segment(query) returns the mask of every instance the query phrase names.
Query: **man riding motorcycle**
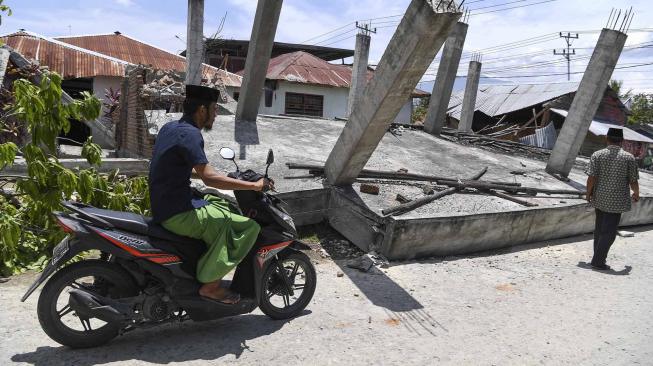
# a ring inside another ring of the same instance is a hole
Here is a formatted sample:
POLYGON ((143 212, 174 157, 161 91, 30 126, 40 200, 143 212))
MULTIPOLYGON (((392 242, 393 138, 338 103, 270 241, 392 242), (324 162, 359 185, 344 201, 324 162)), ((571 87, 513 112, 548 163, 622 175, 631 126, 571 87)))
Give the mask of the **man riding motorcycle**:
POLYGON ((260 231, 260 226, 252 219, 235 214, 226 200, 213 196, 206 196, 202 199, 193 197, 190 185, 191 171, 195 171, 205 185, 219 189, 263 191, 272 188, 272 182, 267 179, 261 179, 256 182, 249 182, 230 178, 218 172, 209 165, 204 150, 204 143, 200 129, 210 130, 216 117, 218 90, 202 86, 186 85, 186 98, 184 102, 184 114, 180 120, 170 122, 163 126, 158 133, 150 166, 149 184, 151 207, 154 220, 168 230, 176 234, 203 240, 207 246, 207 250, 198 262, 196 275, 199 282, 203 284, 198 291, 201 296, 229 304, 238 303, 240 295, 220 286, 221 279, 235 267, 247 254, 254 244, 260 231))

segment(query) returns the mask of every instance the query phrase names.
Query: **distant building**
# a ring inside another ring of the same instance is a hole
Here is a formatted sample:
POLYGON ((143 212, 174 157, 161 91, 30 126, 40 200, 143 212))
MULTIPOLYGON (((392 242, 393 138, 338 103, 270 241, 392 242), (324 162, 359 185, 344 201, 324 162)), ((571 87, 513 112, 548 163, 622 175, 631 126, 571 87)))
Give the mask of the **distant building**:
MULTIPOLYGON (((566 83, 503 85, 480 85, 478 91, 472 128, 474 132, 504 139, 511 140, 551 149, 563 124, 578 88, 579 82, 566 83)), ((623 128, 625 137, 624 148, 641 159, 646 155, 649 144, 653 143, 652 139, 625 126, 629 111, 612 89, 606 86, 605 93, 591 124, 586 138, 579 153, 588 156, 605 146, 604 137, 610 127, 623 128)), ((460 116, 464 91, 452 94, 447 115, 447 127, 457 127, 460 116)))
MULTIPOLYGON (((265 83, 265 91, 260 104, 259 113, 274 115, 298 115, 328 118, 345 118, 347 113, 348 97, 352 74, 352 67, 345 65, 332 64, 304 51, 298 51, 280 55, 270 60, 265 83)), ((394 122, 410 124, 413 106, 412 98, 429 97, 429 93, 416 89, 407 101, 396 118, 394 122)), ((368 82, 373 76, 374 71, 369 69, 367 73, 368 82)), ((238 100, 238 92, 233 97, 238 100)))
MULTIPOLYGON (((234 40, 210 39, 205 42, 206 52, 206 59, 207 63, 213 66, 221 68, 234 73, 241 71, 245 68, 245 62, 247 55, 249 44, 249 40, 234 40)), ((281 55, 299 51, 303 51, 326 61, 343 60, 346 58, 354 56, 354 51, 349 49, 344 49, 312 45, 274 42, 271 53, 271 59, 281 55)), ((180 54, 185 57, 185 51, 180 54)))

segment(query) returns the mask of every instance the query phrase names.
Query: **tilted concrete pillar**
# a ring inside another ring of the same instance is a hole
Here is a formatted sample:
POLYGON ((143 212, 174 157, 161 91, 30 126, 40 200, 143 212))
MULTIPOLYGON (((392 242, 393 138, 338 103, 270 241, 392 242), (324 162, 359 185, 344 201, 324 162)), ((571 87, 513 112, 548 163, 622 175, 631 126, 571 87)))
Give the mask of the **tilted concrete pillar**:
POLYGON ((280 13, 283 1, 281 0, 258 0, 258 3, 251 35, 248 50, 236 114, 236 121, 256 121, 270 58, 272 50, 280 13))
POLYGON ((202 76, 201 66, 203 61, 204 55, 203 25, 204 17, 204 0, 188 0, 187 31, 186 67, 186 74, 185 83, 192 85, 200 85, 202 76))
POLYGON ((352 76, 348 98, 347 119, 350 116, 353 106, 358 103, 364 90, 367 80, 367 71, 369 54, 371 37, 367 34, 359 33, 356 37, 354 60, 352 71, 352 76))
POLYGON ((471 61, 469 65, 461 113, 458 129, 458 131, 465 132, 472 132, 473 117, 474 115, 476 99, 480 78, 482 63, 481 62, 475 61, 471 61))
POLYGON ((458 22, 447 39, 443 50, 438 69, 436 78, 424 122, 424 130, 430 134, 439 135, 445 122, 446 115, 460 61, 468 27, 467 23, 458 22))
POLYGON ((374 78, 366 86, 360 102, 354 106, 349 119, 338 139, 326 162, 325 171, 329 183, 339 185, 352 183, 365 165, 402 107, 409 98, 419 80, 423 75, 461 15, 457 10, 457 6, 453 0, 449 9, 438 9, 428 0, 412 0, 408 8, 387 47, 376 69, 374 78))
POLYGON ((546 167, 547 172, 564 176, 569 174, 589 129, 592 120, 600 104, 627 38, 627 34, 611 29, 603 29, 570 108, 569 112, 561 129, 546 167))

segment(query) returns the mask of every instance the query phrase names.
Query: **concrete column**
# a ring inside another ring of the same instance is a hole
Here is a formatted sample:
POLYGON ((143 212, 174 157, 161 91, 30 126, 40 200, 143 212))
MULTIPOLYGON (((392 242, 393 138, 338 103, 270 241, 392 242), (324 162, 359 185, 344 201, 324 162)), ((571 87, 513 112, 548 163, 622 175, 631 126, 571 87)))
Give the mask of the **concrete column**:
POLYGON ((279 17, 282 6, 282 0, 258 0, 258 3, 248 49, 243 78, 236 114, 236 121, 256 121, 270 58, 272 50, 279 17))
POLYGON ((349 93, 348 100, 347 118, 349 118, 353 106, 358 103, 367 82, 367 71, 371 36, 359 32, 356 37, 354 60, 352 71, 352 76, 349 93))
POLYGON ((203 61, 204 55, 203 24, 204 16, 204 0, 188 0, 187 31, 186 69, 186 74, 185 83, 192 85, 200 85, 202 76, 201 67, 203 61))
POLYGON ((2 48, 0 48, 0 87, 3 83, 3 81, 10 56, 10 54, 9 50, 2 48))
POLYGON ((468 24, 458 22, 447 39, 443 50, 439 65, 437 74, 424 123, 424 130, 430 134, 439 135, 445 122, 446 114, 457 73, 468 28, 468 24))
POLYGON ((600 104, 627 38, 626 34, 610 29, 603 29, 570 108, 569 112, 562 127, 546 167, 546 172, 568 176, 589 129, 592 120, 600 104))
POLYGON ((482 64, 477 61, 471 61, 469 65, 461 113, 461 117, 459 122, 458 131, 465 132, 471 132, 475 107, 476 98, 479 84, 482 64))
POLYGON ((332 184, 340 185, 352 183, 364 167, 390 125, 410 96, 419 80, 423 75, 461 15, 456 9, 457 5, 452 1, 453 6, 447 10, 436 9, 430 0, 412 0, 406 12, 388 45, 378 65, 374 77, 365 88, 360 102, 354 106, 350 117, 327 160, 325 170, 328 181, 332 184))

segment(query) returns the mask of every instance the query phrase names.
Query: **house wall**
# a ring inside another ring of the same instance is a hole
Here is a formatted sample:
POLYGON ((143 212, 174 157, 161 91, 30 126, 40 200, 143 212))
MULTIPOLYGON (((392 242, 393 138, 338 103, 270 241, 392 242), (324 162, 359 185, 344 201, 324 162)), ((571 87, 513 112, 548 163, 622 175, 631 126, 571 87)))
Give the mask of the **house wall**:
MULTIPOLYGON (((263 95, 260 102, 259 114, 278 115, 285 114, 285 97, 287 92, 294 93, 321 95, 324 97, 323 102, 323 118, 333 119, 336 118, 345 118, 347 109, 348 101, 349 88, 340 88, 307 84, 293 83, 280 80, 277 84, 277 88, 273 93, 272 107, 265 107, 265 96, 263 95)), ((410 123, 412 112, 412 100, 410 98, 402 108, 395 120, 398 123, 410 123)))
POLYGON ((120 90, 123 78, 119 77, 97 76, 93 78, 93 92, 96 97, 103 101, 106 101, 105 94, 105 89, 113 88, 113 90, 120 90))

